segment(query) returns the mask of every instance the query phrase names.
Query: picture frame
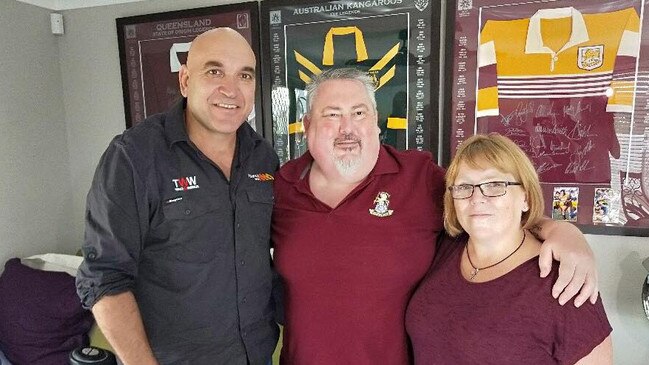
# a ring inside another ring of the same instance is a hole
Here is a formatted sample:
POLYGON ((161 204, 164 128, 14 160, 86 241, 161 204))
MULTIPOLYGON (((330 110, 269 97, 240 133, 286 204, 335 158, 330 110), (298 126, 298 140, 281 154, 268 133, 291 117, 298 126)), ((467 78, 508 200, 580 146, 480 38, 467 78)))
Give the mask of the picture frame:
POLYGON ((539 174, 546 207, 545 215, 557 220, 573 222, 585 233, 620 235, 649 236, 649 77, 649 37, 643 36, 649 28, 649 19, 639 16, 649 9, 647 0, 533 0, 524 2, 495 0, 454 0, 447 3, 447 41, 449 45, 445 106, 448 117, 444 121, 444 162, 448 162, 462 141, 476 133, 500 133, 512 139, 528 154, 539 174))
MULTIPOLYGON (((257 1, 240 3, 118 18, 116 20, 125 114, 127 129, 149 116, 166 110, 182 97, 179 90, 178 73, 181 65, 185 62, 191 41, 198 35, 210 29, 218 27, 229 27, 239 32, 250 44, 255 54, 259 55, 259 6, 257 1)), ((258 132, 263 135, 263 123, 256 116, 261 114, 261 92, 260 61, 258 56, 256 65, 257 71, 256 104, 247 122, 258 132)))
POLYGON ((424 0, 371 0, 309 1, 271 0, 261 2, 263 89, 265 129, 272 132, 273 144, 282 164, 302 155, 307 149, 302 120, 307 108, 304 87, 312 76, 332 67, 352 66, 367 71, 375 80, 379 125, 381 129, 381 141, 401 149, 432 150, 435 156, 439 145, 439 52, 441 10, 439 2, 424 0))

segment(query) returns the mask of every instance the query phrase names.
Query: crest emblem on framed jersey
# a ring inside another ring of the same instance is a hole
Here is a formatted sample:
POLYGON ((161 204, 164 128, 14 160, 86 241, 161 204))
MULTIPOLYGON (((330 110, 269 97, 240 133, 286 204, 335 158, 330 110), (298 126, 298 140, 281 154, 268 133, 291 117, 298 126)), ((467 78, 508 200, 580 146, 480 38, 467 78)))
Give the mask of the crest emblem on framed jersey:
POLYGON ((414 4, 416 8, 420 11, 424 11, 424 9, 428 6, 429 2, 428 0, 415 0, 414 4))
POLYGON ((603 65, 604 49, 604 45, 597 45, 595 46, 586 46, 578 48, 578 55, 577 60, 579 68, 588 71, 596 69, 603 65))

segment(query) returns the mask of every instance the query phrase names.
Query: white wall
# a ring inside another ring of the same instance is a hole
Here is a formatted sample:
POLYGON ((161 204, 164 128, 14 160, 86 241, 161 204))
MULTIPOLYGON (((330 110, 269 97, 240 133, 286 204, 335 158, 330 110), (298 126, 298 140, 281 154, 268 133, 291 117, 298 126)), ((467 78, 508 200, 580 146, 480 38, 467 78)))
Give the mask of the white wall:
MULTIPOLYGON (((124 129, 124 115, 115 21, 119 17, 221 4, 225 1, 195 0, 164 0, 64 11, 66 35, 58 38, 50 34, 48 11, 34 6, 3 0, 0 4, 0 93, 0 203, 0 260, 5 261, 8 257, 47 252, 74 252, 82 240, 85 197, 97 162, 110 139, 124 129)), ((644 316, 640 299, 641 286, 646 273, 640 262, 649 255, 649 238, 588 235, 588 239, 598 258, 601 293, 613 328, 616 364, 649 364, 649 321, 644 316)))
POLYGON ((615 364, 626 365, 644 365, 649 364, 649 320, 645 317, 641 300, 641 288, 647 272, 642 265, 642 261, 649 256, 649 237, 631 237, 587 235, 587 239, 594 251, 598 261, 600 291, 609 320, 613 328, 613 340, 615 364))
POLYGON ((64 109, 61 91, 61 75, 59 65, 59 50, 56 37, 50 33, 49 12, 43 9, 22 3, 3 0, 0 5, 0 214, 0 272, 7 258, 51 251, 70 253, 76 251, 80 237, 79 232, 67 228, 73 219, 72 208, 72 193, 64 109))

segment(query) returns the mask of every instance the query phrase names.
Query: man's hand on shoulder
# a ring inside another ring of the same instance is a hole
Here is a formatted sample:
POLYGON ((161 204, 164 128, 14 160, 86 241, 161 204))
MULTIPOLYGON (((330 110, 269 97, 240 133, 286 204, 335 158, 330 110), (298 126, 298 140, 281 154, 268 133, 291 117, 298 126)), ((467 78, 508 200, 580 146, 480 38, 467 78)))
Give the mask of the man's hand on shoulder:
POLYGON ((579 307, 588 300, 594 304, 598 296, 598 280, 596 264, 594 255, 584 236, 575 225, 565 222, 557 222, 545 217, 541 222, 530 230, 537 238, 544 240, 539 257, 539 266, 542 277, 546 277, 551 271, 553 259, 559 261, 559 276, 553 287, 552 292, 553 297, 558 299, 562 306, 575 296, 574 305, 579 307))

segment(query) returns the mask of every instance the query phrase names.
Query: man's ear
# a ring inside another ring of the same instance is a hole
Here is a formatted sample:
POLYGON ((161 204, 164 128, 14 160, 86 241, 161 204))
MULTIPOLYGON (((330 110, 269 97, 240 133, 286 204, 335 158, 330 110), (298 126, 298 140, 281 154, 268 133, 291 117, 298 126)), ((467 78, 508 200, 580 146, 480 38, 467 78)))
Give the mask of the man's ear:
POLYGON ((189 74, 188 68, 187 68, 186 64, 182 64, 178 74, 179 81, 180 91, 183 96, 183 97, 187 97, 187 93, 189 74))
POLYGON ((311 121, 308 113, 302 117, 302 121, 304 128, 305 134, 308 129, 309 129, 310 123, 311 121))
POLYGON ((376 130, 378 135, 380 135, 381 131, 381 129, 379 125, 378 124, 378 110, 375 109, 374 117, 375 121, 376 130))

